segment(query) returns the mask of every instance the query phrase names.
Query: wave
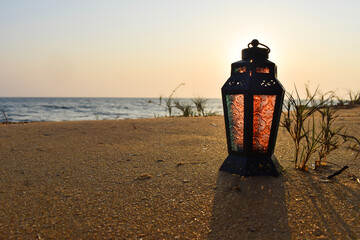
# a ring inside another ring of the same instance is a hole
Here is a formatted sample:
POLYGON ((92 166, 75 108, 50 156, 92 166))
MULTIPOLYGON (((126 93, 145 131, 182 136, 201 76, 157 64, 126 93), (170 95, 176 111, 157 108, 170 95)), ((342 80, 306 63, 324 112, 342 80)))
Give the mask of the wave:
POLYGON ((43 108, 56 109, 63 109, 65 110, 74 109, 74 107, 64 106, 49 105, 42 105, 43 108))

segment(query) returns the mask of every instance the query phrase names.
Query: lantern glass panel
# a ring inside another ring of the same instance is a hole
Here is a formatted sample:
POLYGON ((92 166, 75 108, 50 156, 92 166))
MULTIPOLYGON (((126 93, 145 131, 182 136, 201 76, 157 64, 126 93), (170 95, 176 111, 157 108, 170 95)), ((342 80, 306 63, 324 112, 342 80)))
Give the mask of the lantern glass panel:
POLYGON ((269 73, 270 71, 268 67, 258 67, 257 69, 256 67, 256 72, 259 73, 269 73))
POLYGON ((226 95, 226 100, 228 113, 229 125, 230 138, 231 144, 231 149, 234 151, 242 152, 244 147, 244 95, 242 94, 237 94, 235 95, 226 95))
POLYGON ((275 107, 276 95, 254 95, 254 99, 253 104, 254 102, 253 110, 254 108, 253 127, 253 151, 260 153, 266 153, 268 148, 270 136, 272 121, 275 107))
POLYGON ((240 67, 235 69, 235 73, 238 73, 236 72, 241 73, 245 73, 246 71, 246 67, 244 66, 245 67, 240 67))

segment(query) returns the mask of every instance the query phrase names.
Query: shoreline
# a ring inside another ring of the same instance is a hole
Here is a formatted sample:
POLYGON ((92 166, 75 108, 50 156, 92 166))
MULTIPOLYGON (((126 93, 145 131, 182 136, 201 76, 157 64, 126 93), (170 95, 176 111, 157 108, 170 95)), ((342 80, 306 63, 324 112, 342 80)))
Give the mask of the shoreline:
MULTIPOLYGON (((7 114, 7 120, 12 122, 46 121, 91 120, 114 119, 134 119, 151 118, 169 115, 166 110, 165 99, 161 103, 159 99, 139 98, 34 98, 28 99, 24 98, 12 99, 0 99, 0 110, 4 110, 6 113, 0 113, 0 120, 5 121, 3 114, 7 114)), ((206 109, 211 112, 222 113, 221 99, 208 99, 206 109)), ((191 99, 186 98, 179 101, 192 105, 194 111, 195 106, 191 99)), ((180 110, 173 107, 173 115, 182 115, 180 110)))
POLYGON ((9 122, 5 122, 1 121, 0 124, 5 125, 10 124, 8 125, 15 124, 19 124, 38 123, 57 123, 62 122, 60 123, 67 122, 84 122, 103 121, 111 121, 130 120, 138 120, 153 119, 157 119, 170 118, 168 119, 177 118, 198 118, 217 117, 224 117, 223 115, 219 114, 214 114, 216 115, 200 116, 190 116, 186 117, 177 115, 178 116, 170 116, 172 117, 167 116, 151 117, 145 118, 147 117, 141 118, 128 118, 120 119, 122 118, 116 119, 103 119, 83 120, 72 120, 52 121, 29 121, 9 122))

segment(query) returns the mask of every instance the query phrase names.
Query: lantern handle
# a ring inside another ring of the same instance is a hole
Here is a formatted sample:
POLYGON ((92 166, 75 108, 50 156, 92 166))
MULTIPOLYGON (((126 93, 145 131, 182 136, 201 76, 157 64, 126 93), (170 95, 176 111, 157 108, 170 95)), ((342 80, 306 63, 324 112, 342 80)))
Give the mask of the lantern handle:
POLYGON ((257 39, 253 39, 255 40, 252 40, 252 42, 248 44, 248 48, 250 48, 250 44, 254 47, 256 48, 258 45, 264 46, 267 50, 268 53, 270 53, 270 51, 271 51, 269 47, 264 44, 260 43, 259 42, 257 39))

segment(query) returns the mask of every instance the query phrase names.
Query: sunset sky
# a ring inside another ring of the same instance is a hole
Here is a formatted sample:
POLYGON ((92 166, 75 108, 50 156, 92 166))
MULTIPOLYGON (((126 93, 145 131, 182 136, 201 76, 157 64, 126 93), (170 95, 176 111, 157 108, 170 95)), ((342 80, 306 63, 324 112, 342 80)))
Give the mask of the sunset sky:
POLYGON ((185 86, 178 89, 177 97, 220 97, 220 88, 229 76, 231 63, 241 59, 241 52, 254 37, 271 48, 269 60, 277 64, 279 79, 288 91, 292 91, 294 84, 301 88, 309 81, 311 87, 315 89, 318 84, 323 91, 338 89, 340 96, 347 89, 360 90, 360 0, 327 1, 323 0, 284 1, 196 0, 135 0, 129 1, 101 0, 31 0, 0 0, 0 97, 151 97, 168 96, 175 87, 184 82, 185 86))

